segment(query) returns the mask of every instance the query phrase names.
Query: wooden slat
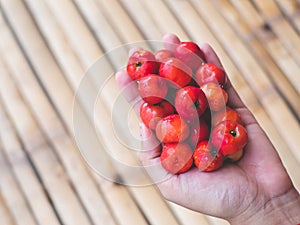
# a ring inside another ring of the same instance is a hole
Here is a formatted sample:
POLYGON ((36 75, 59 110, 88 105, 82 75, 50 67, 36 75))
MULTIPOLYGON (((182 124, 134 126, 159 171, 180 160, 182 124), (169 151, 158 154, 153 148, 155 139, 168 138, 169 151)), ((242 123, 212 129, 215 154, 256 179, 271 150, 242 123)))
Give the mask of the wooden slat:
MULTIPOLYGON (((178 34, 182 40, 193 40, 199 43, 208 42, 216 49, 234 85, 267 133, 277 149, 297 189, 300 190, 299 163, 299 153, 295 150, 299 140, 292 141, 299 133, 299 95, 300 91, 299 78, 300 67, 297 54, 292 52, 287 42, 289 38, 275 30, 272 26, 279 30, 293 32, 292 39, 297 31, 297 11, 296 0, 285 2, 260 3, 260 7, 254 8, 251 1, 241 1, 217 0, 200 2, 207 12, 195 6, 197 1, 182 1, 160 0, 149 1, 104 0, 44 1, 24 0, 2 0, 0 4, 11 27, 18 39, 20 47, 15 43, 14 38, 4 35, 4 40, 0 48, 0 53, 8 67, 7 76, 0 75, 8 80, 8 86, 0 89, 0 97, 4 102, 5 110, 12 122, 11 130, 3 139, 3 150, 8 163, 10 173, 18 184, 27 205, 37 223, 42 224, 42 217, 48 218, 44 208, 42 214, 38 214, 39 204, 45 203, 52 213, 55 209, 63 224, 72 210, 61 194, 63 188, 55 188, 57 180, 62 179, 70 189, 82 213, 90 224, 174 224, 228 224, 226 221, 204 216, 171 203, 166 203, 156 188, 150 186, 137 188, 114 184, 110 179, 122 182, 149 183, 150 181, 141 170, 124 169, 123 165, 140 166, 130 148, 121 146, 117 140, 110 141, 115 134, 112 130, 111 118, 119 92, 113 77, 106 81, 104 88, 97 98, 97 105, 93 105, 93 98, 102 87, 101 79, 97 79, 100 70, 102 75, 111 75, 125 65, 129 46, 125 46, 118 54, 114 54, 113 47, 145 39, 160 40, 163 34, 171 32, 178 34), (72 140, 73 131, 72 110, 74 93, 82 82, 88 67, 90 76, 83 96, 79 96, 78 118, 85 135, 89 137, 90 142, 84 144, 76 138, 72 140), (289 138, 280 128, 279 118, 290 121, 293 135, 289 138), (102 69, 95 63, 95 59, 109 51, 102 69), (15 149, 23 153, 25 165, 19 164, 14 154, 18 154, 15 149), (45 187, 33 200, 34 190, 41 187, 45 187), (247 10, 241 11, 235 10, 248 4, 252 7, 247 10), (53 209, 47 199, 42 199, 46 192, 49 196, 53 209), (16 109, 19 114, 25 112, 21 119, 17 118, 16 109), (44 159, 50 151, 50 163, 44 159), (89 163, 90 171, 86 168, 84 159, 89 163), (59 167, 50 172, 53 165, 59 167), (51 173, 49 178, 45 178, 47 172, 51 173), (27 154, 32 164, 26 161, 27 154), (30 191, 32 180, 34 189, 30 191), (15 132, 21 137, 18 141, 15 132), (254 71, 251 78, 250 68, 254 71), (230 51, 233 45, 235 53, 230 51), (63 208, 57 204, 66 204, 63 208), (39 161, 46 161, 45 166, 39 161), (66 215, 60 216, 66 211, 66 215)), ((139 128, 135 117, 131 114, 133 120, 129 121, 130 131, 138 137, 139 128)), ((121 117, 115 117, 115 129, 121 131, 125 127, 120 123, 121 117)), ((5 23, 0 30, 1 39, 8 29, 5 23)), ((128 140, 132 143, 132 137, 125 133, 128 140)), ((0 216, 1 220, 1 201, 0 197, 0 216)), ((149 48, 144 42, 143 47, 149 48)), ((59 223, 56 217, 54 221, 59 223)))
POLYGON ((279 68, 283 71, 293 87, 297 90, 298 94, 300 93, 299 76, 294 75, 300 73, 300 67, 296 63, 292 57, 285 48, 276 37, 272 31, 265 29, 263 23, 263 19, 258 13, 253 6, 249 1, 245 1, 231 0, 232 4, 239 10, 237 11, 249 12, 241 15, 245 21, 250 27, 254 32, 258 39, 265 45, 268 52, 272 57, 276 63, 279 68))
POLYGON ((13 225, 13 220, 9 210, 8 207, 7 207, 1 192, 0 193, 0 217, 5 225, 13 225))
MULTIPOLYGON (((14 174, 28 202, 28 204, 32 210, 36 219, 40 223, 51 224, 55 225, 59 224, 59 220, 58 220, 52 207, 44 190, 44 186, 40 183, 39 176, 37 175, 32 167, 32 165, 22 147, 22 143, 20 143, 13 129, 11 124, 6 117, 2 111, 1 116, 1 125, 0 123, 1 130, 5 130, 7 132, 0 132, 0 139, 2 140, 3 150, 9 161, 11 165, 14 174)), ((0 68, 1 80, 3 75, 4 74, 10 74, 5 65, 0 61, 0 68)), ((2 31, 1 36, 6 37, 4 36, 2 31)))
POLYGON ((160 25, 155 23, 154 19, 152 18, 150 14, 143 6, 143 5, 142 1, 134 0, 130 1, 122 0, 120 2, 130 16, 135 22, 141 32, 147 39, 154 40, 160 40, 162 34, 159 29, 160 25), (131 6, 134 5, 134 7, 131 6), (146 29, 143 28, 148 28, 146 29))
MULTIPOLYGON (((12 103, 7 107, 12 117, 19 134, 23 141, 33 161, 36 165, 37 169, 40 173, 43 180, 60 216, 65 223, 75 224, 77 223, 90 224, 89 220, 82 208, 80 203, 75 195, 68 182, 61 166, 58 162, 51 149, 47 146, 46 142, 41 133, 27 107, 21 99, 16 89, 11 82, 10 77, 4 77, 6 82, 3 88, 1 86, 1 92, 5 99, 6 107, 10 98, 12 103), (23 113, 22 121, 17 121, 19 120, 18 116, 22 111, 23 113), (66 205, 60 203, 64 201, 71 203, 66 205), (12 99, 19 99, 19 103, 18 101, 12 99)), ((13 64, 17 58, 20 57, 20 52, 11 52, 16 57, 12 57, 12 55, 6 54, 6 60, 11 60, 11 69, 18 68, 13 64)), ((1 51, 5 52, 6 46, 1 45, 1 51)), ((9 12, 9 7, 5 4, 5 9, 9 12)), ((41 96, 35 96, 35 98, 39 98, 41 96)), ((7 42, 11 41, 9 37, 7 42)), ((21 59, 20 63, 25 61, 21 59)), ((19 72, 20 76, 24 74, 19 72)), ((47 116, 47 113, 42 114, 47 116)), ((19 9, 23 9, 20 6, 19 9)), ((35 88, 33 85, 31 88, 35 88)))
POLYGON ((66 175, 64 171, 52 150, 48 145, 31 114, 9 76, 1 74, 1 97, 7 110, 11 117, 14 125, 31 159, 40 175, 41 178, 51 198, 62 221, 66 224, 90 224, 89 220, 69 183, 66 175), (61 204, 66 201, 69 204, 61 204), (22 117, 18 116, 22 113, 22 117))
POLYGON ((218 11, 222 14, 244 42, 247 46, 249 50, 253 52, 259 62, 260 62, 267 72, 267 74, 270 78, 271 82, 280 90, 280 94, 284 96, 284 97, 292 107, 294 111, 300 119, 300 106, 299 95, 292 85, 286 77, 284 73, 280 70, 276 64, 272 59, 265 48, 265 44, 258 40, 251 29, 245 21, 241 14, 227 0, 215 0, 214 2, 218 11), (226 8, 226 10, 222 9, 226 8))
MULTIPOLYGON (((32 225, 37 225, 37 224, 31 211, 27 204, 27 203, 16 181, 11 172, 11 169, 3 153, 2 147, 0 145, 0 177, 1 175, 0 184, 0 191, 1 195, 5 201, 10 212, 13 218, 13 222, 17 225, 21 225, 25 224, 32 225)), ((6 215, 3 219, 3 221, 1 216, 1 224, 7 224, 3 223, 6 220, 12 224, 12 219, 6 218, 10 215, 6 215)), ((1 126, 2 124, 2 112, 1 114, 1 126)))
POLYGON ((278 7, 275 2, 276 1, 270 0, 261 1, 259 0, 253 0, 253 1, 260 11, 264 17, 264 18, 276 34, 280 40, 285 46, 289 52, 293 57, 300 66, 300 40, 299 36, 295 30, 282 15, 278 7))
POLYGON ((127 13, 127 11, 120 4, 118 0, 113 0, 109 1, 103 0, 96 0, 96 1, 99 6, 99 8, 104 15, 106 16, 109 21, 111 26, 113 27, 115 32, 117 32, 122 41, 122 43, 127 43, 131 42, 142 41, 144 40, 143 36, 138 28, 135 24, 135 21, 131 19, 127 13))
POLYGON ((296 30, 300 33, 300 6, 299 2, 296 1, 298 0, 291 0, 287 1, 283 0, 276 0, 276 2, 283 12, 288 18, 290 23, 294 25, 296 30))

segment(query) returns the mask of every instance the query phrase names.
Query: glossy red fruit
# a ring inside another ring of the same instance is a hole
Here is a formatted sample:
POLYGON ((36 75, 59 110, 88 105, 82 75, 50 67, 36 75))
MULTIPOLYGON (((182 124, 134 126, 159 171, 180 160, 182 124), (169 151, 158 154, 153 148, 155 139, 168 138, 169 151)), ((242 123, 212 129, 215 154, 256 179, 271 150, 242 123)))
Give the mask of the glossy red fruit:
POLYGON ((208 106, 208 102, 204 93, 201 89, 193 86, 187 86, 178 90, 175 99, 175 107, 179 115, 183 117, 185 119, 190 119, 197 118, 203 114, 207 107, 208 106))
POLYGON ((184 63, 180 60, 176 58, 171 58, 161 63, 159 71, 159 74, 163 77, 171 81, 171 86, 175 88, 178 88, 186 86, 191 80, 192 75, 192 71, 190 67, 189 67, 184 63))
POLYGON ((193 164, 193 154, 191 149, 187 144, 181 143, 173 143, 171 144, 164 144, 160 158, 163 168, 164 168, 169 172, 173 174, 178 174, 183 173, 189 170, 193 164))
POLYGON ((226 109, 223 110, 223 109, 218 112, 214 113, 212 117, 212 125, 214 126, 223 121, 228 120, 236 122, 240 124, 242 124, 242 121, 238 112, 227 106, 226 109))
POLYGON ((202 171, 209 172, 214 171, 220 168, 223 164, 224 160, 224 156, 210 145, 208 141, 201 141, 197 146, 193 154, 194 163, 197 168, 202 171))
POLYGON ((166 61, 168 59, 173 57, 173 52, 169 50, 165 49, 161 49, 161 50, 156 51, 154 55, 155 55, 155 57, 156 61, 161 62, 166 61))
POLYGON ((188 126, 184 120, 182 120, 178 114, 172 114, 165 117, 157 123, 156 130, 156 135, 159 140, 164 143, 172 143, 181 142, 185 140, 189 135, 189 130, 188 126))
POLYGON ((159 68, 159 64, 156 60, 154 55, 150 52, 145 50, 140 50, 133 52, 133 53, 130 57, 127 66, 127 72, 132 79, 135 80, 139 79, 148 75, 149 74, 154 74, 158 73, 159 68))
POLYGON ((189 141, 191 145, 191 146, 195 146, 200 142, 205 141, 203 140, 208 140, 210 133, 210 128, 207 124, 204 119, 199 119, 199 121, 190 124, 190 134, 189 141))
POLYGON ((151 104, 147 102, 145 102, 141 105, 140 110, 140 115, 141 119, 146 126, 146 127, 151 129, 154 130, 156 129, 156 126, 159 121, 166 116, 174 113, 175 109, 174 109, 173 105, 166 101, 162 101, 161 103, 154 105, 151 104))
POLYGON ((248 141, 248 138, 246 129, 241 125, 233 121, 231 121, 227 120, 220 123, 212 130, 211 137, 211 141, 214 146, 225 156, 236 153, 245 147, 248 141))
POLYGON ((227 76, 224 70, 214 64, 208 63, 201 65, 198 69, 195 76, 198 83, 201 86, 207 83, 216 83, 221 85, 221 86, 225 84, 227 77, 227 76))
POLYGON ((201 88, 205 94, 208 101, 209 106, 212 111, 220 111, 220 110, 225 108, 228 100, 228 96, 225 90, 221 88, 218 84, 214 83, 207 83, 202 86, 201 87, 201 88))
POLYGON ((138 87, 140 95, 143 99, 145 101, 151 104, 156 104, 162 101, 165 97, 167 95, 168 89, 165 79, 155 74, 149 74, 148 76, 141 78, 138 82, 138 87))
POLYGON ((182 42, 175 48, 174 53, 175 57, 181 60, 193 70, 197 70, 201 64, 205 61, 205 56, 204 54, 197 44, 193 42, 182 42))

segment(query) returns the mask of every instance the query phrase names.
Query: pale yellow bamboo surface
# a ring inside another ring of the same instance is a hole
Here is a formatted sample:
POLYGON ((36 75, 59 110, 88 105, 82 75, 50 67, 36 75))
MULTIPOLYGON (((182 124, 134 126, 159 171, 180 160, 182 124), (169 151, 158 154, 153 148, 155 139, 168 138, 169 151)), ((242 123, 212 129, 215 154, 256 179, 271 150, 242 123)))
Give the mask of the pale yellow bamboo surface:
MULTIPOLYGON (((234 86, 273 142, 297 189, 300 190, 300 6, 300 0, 0 0, 0 225, 148 225, 215 225, 228 224, 226 221, 194 212, 164 200, 142 169, 128 177, 128 170, 115 161, 119 160, 132 167, 139 165, 135 154, 115 137, 111 122, 117 96, 119 91, 113 77, 105 82, 105 86, 94 109, 99 117, 95 119, 90 107, 93 102, 80 95, 77 108, 85 134, 97 141, 88 142, 89 155, 82 155, 74 134, 74 102, 75 94, 89 71, 86 96, 96 96, 103 85, 96 76, 109 75, 122 68, 129 49, 123 45, 145 40, 159 41, 165 33, 175 33, 183 40, 191 40, 200 44, 207 42, 211 44, 218 54, 234 86), (105 173, 125 182, 135 182, 147 184, 137 187, 130 185, 118 185, 97 172, 98 167, 105 173), (91 69, 95 62, 106 53, 105 64, 97 70, 91 69), (117 54, 106 54, 116 49, 120 49, 117 54), (95 128, 97 134, 89 132, 95 128)), ((133 135, 138 135, 138 125, 134 115, 128 122, 133 135)), ((116 117, 115 129, 122 128, 121 118, 116 117)), ((149 43, 141 43, 142 47, 154 47, 149 43)), ((120 129, 126 137, 128 131, 120 129)))

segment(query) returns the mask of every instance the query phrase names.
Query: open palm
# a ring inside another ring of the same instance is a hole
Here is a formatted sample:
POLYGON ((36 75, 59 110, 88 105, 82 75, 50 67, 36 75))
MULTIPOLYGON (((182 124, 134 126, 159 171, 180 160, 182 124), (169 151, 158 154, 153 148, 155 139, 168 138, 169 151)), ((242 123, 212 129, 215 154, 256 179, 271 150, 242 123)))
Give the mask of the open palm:
MULTIPOLYGON (((157 184, 164 197, 169 200, 196 211, 233 221, 237 218, 246 220, 261 213, 267 215, 269 208, 269 204, 273 204, 274 200, 290 192, 294 191, 293 185, 274 147, 252 114, 244 105, 229 81, 228 81, 225 88, 229 96, 229 105, 239 113, 246 128, 248 133, 248 143, 245 149, 243 158, 235 164, 226 164, 219 170, 212 172, 202 172, 195 167, 185 173, 177 175, 166 174, 167 179, 157 184)), ((155 164, 159 161, 160 149, 157 147, 146 153, 142 154, 141 159, 144 165, 151 165, 155 164)), ((200 47, 205 54, 207 62, 222 66, 218 58, 212 48, 209 45, 205 44, 200 47)), ((125 71, 121 71, 116 74, 117 82, 121 88, 125 87, 131 80, 125 71)), ((164 39, 165 42, 172 42, 175 44, 179 41, 177 37, 173 35, 167 35, 164 39)), ((130 93, 124 93, 128 99, 138 98, 137 91, 131 88, 130 93)), ((143 125, 142 130, 142 136, 149 136, 150 131, 143 125)), ((145 141, 145 145, 158 141, 152 136, 145 141)), ((149 173, 151 177, 151 171, 149 173)))

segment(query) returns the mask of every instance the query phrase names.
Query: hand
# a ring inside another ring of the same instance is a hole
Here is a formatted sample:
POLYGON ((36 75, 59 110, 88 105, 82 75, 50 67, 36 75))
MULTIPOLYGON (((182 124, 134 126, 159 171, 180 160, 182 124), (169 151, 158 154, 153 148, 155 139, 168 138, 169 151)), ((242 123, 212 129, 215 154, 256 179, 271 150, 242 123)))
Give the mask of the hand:
MULTIPOLYGON (((244 123, 248 133, 248 143, 244 151, 244 155, 242 159, 236 163, 232 164, 227 164, 217 171, 208 173, 199 171, 196 167, 185 173, 177 175, 167 174, 168 179, 157 184, 164 197, 171 201, 201 213, 223 218, 234 224, 296 224, 300 222, 300 198, 299 194, 294 187, 274 147, 252 114, 245 106, 229 81, 224 86, 229 95, 229 105, 239 113, 244 123)), ((141 160, 144 165, 151 165, 159 162, 160 147, 156 147, 141 156, 141 160)), ((206 61, 222 67, 221 63, 214 51, 208 44, 200 46, 205 55, 206 61)), ((116 74, 116 79, 121 89, 132 81, 125 71, 121 71, 116 74)), ((157 141, 146 127, 142 126, 141 132, 143 137, 148 140, 143 143, 148 146, 152 143, 156 143, 157 141)), ((169 42, 175 44, 179 44, 179 39, 174 35, 165 35, 164 40, 167 48, 169 42)), ((139 98, 137 90, 132 88, 125 94, 129 101, 139 98)), ((154 177, 150 170, 149 175, 154 177)))

